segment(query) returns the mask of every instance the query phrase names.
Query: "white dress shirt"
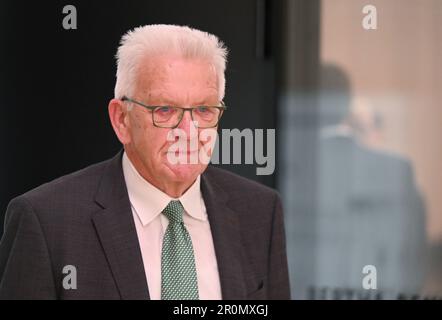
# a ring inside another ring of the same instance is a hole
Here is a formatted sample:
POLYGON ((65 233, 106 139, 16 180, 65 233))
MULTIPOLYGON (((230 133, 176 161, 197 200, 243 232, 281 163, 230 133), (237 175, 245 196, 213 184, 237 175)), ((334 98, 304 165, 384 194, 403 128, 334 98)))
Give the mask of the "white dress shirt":
POLYGON ((161 300, 161 257, 163 237, 168 225, 168 219, 161 213, 171 200, 180 200, 185 210, 183 217, 184 223, 191 237, 195 256, 195 260, 198 283, 199 296, 200 300, 221 300, 221 290, 217 263, 210 226, 200 188, 200 175, 188 190, 178 199, 172 198, 145 180, 137 171, 124 152, 122 162, 124 176, 128 192, 143 260, 144 268, 148 284, 149 294, 152 300, 161 300))

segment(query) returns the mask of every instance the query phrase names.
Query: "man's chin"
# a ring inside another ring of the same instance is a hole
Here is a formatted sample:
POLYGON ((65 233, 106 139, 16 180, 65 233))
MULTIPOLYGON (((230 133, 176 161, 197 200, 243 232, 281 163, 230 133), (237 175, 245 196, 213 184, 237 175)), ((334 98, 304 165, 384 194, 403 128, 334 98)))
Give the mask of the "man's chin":
POLYGON ((179 182, 191 182, 200 174, 204 171, 207 166, 208 165, 196 164, 168 164, 167 166, 169 173, 170 178, 174 181, 179 182))

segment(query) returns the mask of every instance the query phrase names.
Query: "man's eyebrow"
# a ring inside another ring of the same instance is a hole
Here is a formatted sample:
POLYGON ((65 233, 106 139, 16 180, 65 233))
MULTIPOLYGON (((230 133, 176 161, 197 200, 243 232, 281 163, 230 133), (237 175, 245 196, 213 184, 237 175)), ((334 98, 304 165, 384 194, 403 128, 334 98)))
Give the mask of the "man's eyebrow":
MULTIPOLYGON (((170 98, 162 94, 157 95, 159 96, 153 97, 151 95, 150 100, 157 102, 161 104, 165 104, 169 106, 175 106, 179 105, 170 98)), ((200 99, 198 103, 194 103, 191 105, 196 106, 207 106, 216 105, 214 104, 210 104, 206 102, 210 99, 208 98, 205 99, 201 100, 200 99)))
POLYGON ((209 106, 214 104, 212 104, 206 103, 207 100, 202 100, 202 102, 195 103, 194 105, 197 106, 209 106))
POLYGON ((160 95, 154 95, 156 96, 151 95, 149 96, 149 100, 151 101, 158 102, 162 104, 174 105, 173 99, 171 99, 163 94, 158 94, 160 95))

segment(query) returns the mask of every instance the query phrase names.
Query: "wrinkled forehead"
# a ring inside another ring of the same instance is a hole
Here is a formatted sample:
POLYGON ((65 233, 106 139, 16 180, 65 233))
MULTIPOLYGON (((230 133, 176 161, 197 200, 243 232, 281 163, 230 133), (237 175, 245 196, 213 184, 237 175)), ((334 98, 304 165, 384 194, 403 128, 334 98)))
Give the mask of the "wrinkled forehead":
POLYGON ((204 91, 204 93, 211 93, 216 94, 218 90, 218 81, 215 67, 207 60, 178 57, 168 56, 162 56, 158 57, 147 57, 141 60, 137 73, 136 84, 137 92, 141 94, 146 92, 161 91, 172 94, 177 90, 195 90, 204 91))

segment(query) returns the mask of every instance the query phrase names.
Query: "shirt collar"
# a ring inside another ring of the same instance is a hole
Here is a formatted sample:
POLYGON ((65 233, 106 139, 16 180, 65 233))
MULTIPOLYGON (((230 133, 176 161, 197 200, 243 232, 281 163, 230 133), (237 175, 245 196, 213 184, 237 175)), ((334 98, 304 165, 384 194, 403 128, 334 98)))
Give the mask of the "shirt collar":
POLYGON ((182 204, 187 214, 193 218, 204 221, 207 220, 207 215, 204 209, 200 186, 200 174, 190 188, 178 199, 174 199, 150 183, 141 176, 133 165, 125 152, 123 153, 122 164, 124 176, 131 204, 138 216, 143 226, 145 226, 158 216, 171 200, 179 200, 182 204))

